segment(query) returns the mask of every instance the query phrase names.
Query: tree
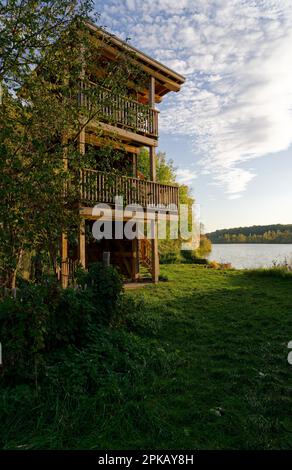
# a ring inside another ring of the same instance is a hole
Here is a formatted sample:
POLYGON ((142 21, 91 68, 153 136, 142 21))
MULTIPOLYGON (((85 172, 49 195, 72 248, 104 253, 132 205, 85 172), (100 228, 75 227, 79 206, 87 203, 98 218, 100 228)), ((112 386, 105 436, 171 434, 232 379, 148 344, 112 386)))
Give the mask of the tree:
MULTIPOLYGON (((176 175, 172 160, 167 160, 165 152, 157 152, 156 157, 156 178, 159 183, 164 184, 176 184, 176 175)), ((144 146, 141 150, 138 157, 138 170, 146 179, 150 179, 150 159, 148 150, 144 146)))
POLYGON ((8 0, 0 5, 0 82, 2 90, 2 98, 0 106, 0 201, 0 282, 9 287, 15 286, 16 274, 24 252, 35 252, 48 258, 54 271, 58 262, 58 251, 62 232, 74 237, 74 232, 79 222, 78 200, 79 194, 79 170, 92 162, 91 154, 83 155, 78 145, 80 135, 86 124, 94 118, 97 123, 102 113, 99 98, 101 90, 109 87, 113 92, 104 97, 103 106, 115 100, 115 95, 126 90, 129 74, 139 87, 140 73, 127 53, 121 53, 117 62, 103 62, 103 73, 96 77, 96 83, 92 85, 92 67, 96 66, 106 44, 97 45, 88 31, 87 22, 95 19, 92 0, 58 0, 50 1, 8 0))
MULTIPOLYGON (((157 152, 156 159, 156 180, 161 184, 167 184, 178 185, 179 189, 179 199, 180 203, 188 206, 189 213, 191 211, 195 201, 191 193, 189 186, 177 183, 176 178, 176 169, 172 160, 167 160, 166 153, 164 152, 157 152)), ((175 254, 178 259, 182 243, 181 237, 176 240, 170 239, 169 227, 167 227, 166 235, 167 235, 165 240, 159 240, 159 249, 162 259, 167 259, 170 254, 175 254)), ((146 179, 150 179, 150 173, 149 154, 146 148, 143 148, 140 152, 138 158, 138 170, 146 179)), ((209 239, 207 242, 203 236, 200 245, 199 251, 195 250, 195 257, 202 253, 207 254, 210 250, 210 246, 209 239)), ((189 231, 192 231, 192 221, 189 217, 189 231)))
POLYGON ((60 138, 70 128, 77 130, 77 113, 76 106, 70 98, 68 81, 64 80, 70 68, 71 81, 77 85, 81 69, 80 59, 81 31, 84 25, 83 18, 89 19, 92 3, 88 1, 71 2, 59 0, 46 2, 7 0, 0 8, 0 33, 1 37, 0 56, 0 81, 2 92, 2 98, 0 108, 0 144, 1 166, 0 187, 1 209, 0 247, 1 259, 0 263, 1 281, 8 286, 14 286, 17 269, 25 249, 42 248, 46 245, 51 252, 56 239, 68 223, 64 210, 67 206, 63 193, 64 185, 69 176, 63 169, 64 141, 60 138))

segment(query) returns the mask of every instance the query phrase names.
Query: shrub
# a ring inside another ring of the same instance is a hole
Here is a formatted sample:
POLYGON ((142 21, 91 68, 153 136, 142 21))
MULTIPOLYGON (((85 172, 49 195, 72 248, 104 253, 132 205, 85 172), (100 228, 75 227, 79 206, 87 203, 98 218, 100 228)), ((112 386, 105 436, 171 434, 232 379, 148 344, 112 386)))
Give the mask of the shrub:
POLYGON ((64 290, 54 281, 48 280, 42 285, 24 285, 19 290, 16 300, 6 297, 0 304, 0 338, 3 348, 4 366, 0 372, 9 380, 13 378, 13 381, 36 378, 36 374, 45 362, 45 355, 51 351, 72 345, 83 348, 90 340, 91 331, 97 327, 108 325, 118 319, 119 315, 124 315, 122 289, 122 281, 116 270, 111 267, 105 267, 101 264, 93 264, 88 273, 82 273, 82 280, 81 289, 76 290, 69 288, 64 290))
POLYGON ((71 288, 68 288, 64 290, 60 289, 59 291, 58 300, 52 309, 49 318, 49 326, 46 341, 47 351, 65 346, 69 344, 73 344, 77 346, 81 346, 87 342, 87 328, 90 321, 90 316, 93 310, 93 307, 82 291, 75 290, 71 288))
POLYGON ((0 338, 2 343, 3 353, 3 360, 2 375, 6 374, 9 377, 14 377, 14 381, 17 381, 19 377, 26 378, 31 378, 33 372, 37 366, 42 360, 42 354, 45 349, 48 330, 49 318, 51 310, 47 301, 47 291, 45 287, 41 286, 28 286, 23 289, 16 300, 9 298, 5 298, 0 304, 0 338))
POLYGON ((178 263, 181 261, 180 252, 180 241, 178 240, 173 240, 167 238, 163 240, 159 240, 159 247, 160 263, 163 264, 171 264, 178 263))
POLYGON ((179 253, 175 252, 167 252, 165 253, 160 253, 160 264, 174 264, 179 263, 181 262, 181 258, 179 253))
POLYGON ((182 250, 181 253, 182 259, 184 263, 204 264, 208 264, 208 260, 203 258, 199 258, 196 253, 196 250, 182 250))
POLYGON ((95 263, 90 266, 88 273, 83 273, 79 278, 81 285, 84 289, 82 296, 82 301, 91 304, 91 319, 94 323, 99 324, 107 325, 109 324, 118 317, 122 301, 123 283, 120 275, 115 268, 111 266, 107 267, 100 263, 95 263))
POLYGON ((210 240, 204 235, 201 235, 200 239, 200 243, 199 247, 195 250, 195 254, 197 258, 201 258, 205 257, 209 255, 212 249, 212 244, 210 240))

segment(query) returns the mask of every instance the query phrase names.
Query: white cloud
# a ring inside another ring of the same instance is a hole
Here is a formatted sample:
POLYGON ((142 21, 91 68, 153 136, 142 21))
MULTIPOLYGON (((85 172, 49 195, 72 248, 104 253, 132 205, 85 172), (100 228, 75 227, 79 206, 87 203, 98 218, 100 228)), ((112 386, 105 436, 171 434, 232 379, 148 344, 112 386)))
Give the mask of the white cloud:
MULTIPOLYGON (((109 26, 114 19, 113 6, 119 15, 118 27, 113 27, 115 33, 132 37, 134 44, 187 77, 186 83, 179 94, 169 94, 161 108, 160 120, 162 132, 191 136, 194 143, 194 155, 200 155, 199 164, 203 172, 210 171, 216 184, 224 187, 226 192, 233 198, 247 188, 248 184, 255 176, 253 172, 243 168, 244 162, 286 149, 292 142, 292 4, 291 0, 180 0, 125 0, 109 0, 106 6, 99 2, 103 16, 109 26)), ((187 178, 186 170, 182 169, 181 176, 187 178)))
POLYGON ((242 197, 242 194, 232 194, 230 195, 229 195, 228 199, 233 200, 235 200, 242 197))
POLYGON ((179 183, 188 185, 192 183, 193 181, 193 180, 197 178, 197 173, 189 169, 184 169, 180 168, 176 170, 177 178, 177 179, 179 183))

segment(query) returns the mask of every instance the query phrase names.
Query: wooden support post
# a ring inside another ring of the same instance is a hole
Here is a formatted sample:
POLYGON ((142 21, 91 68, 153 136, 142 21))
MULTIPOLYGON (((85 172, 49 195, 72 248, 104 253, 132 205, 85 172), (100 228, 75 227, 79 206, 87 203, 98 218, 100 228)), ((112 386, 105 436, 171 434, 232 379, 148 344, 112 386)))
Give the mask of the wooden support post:
MULTIPOLYGON (((157 221, 154 219, 152 228, 154 232, 154 236, 151 240, 151 246, 152 268, 152 281, 157 284, 159 277, 159 265, 158 242, 158 236, 157 221)), ((151 181, 156 181, 156 155, 154 146, 149 146, 150 166, 150 177, 151 181)), ((153 109, 155 109, 155 79, 152 75, 150 79, 149 90, 149 106, 153 109)))
MULTIPOLYGON (((152 181, 156 181, 156 161, 155 148, 154 146, 150 146, 150 152, 149 150, 150 158, 150 178, 152 181)), ((155 109, 155 79, 152 75, 150 78, 149 89, 149 98, 148 103, 151 109, 155 109)))
POLYGON ((136 260, 136 279, 138 280, 140 277, 140 256, 139 243, 139 239, 136 239, 136 257, 135 262, 136 260))
MULTIPOLYGON (((150 158, 150 178, 152 181, 156 181, 156 159, 155 148, 154 146, 150 146, 149 154, 150 158)), ((150 78, 149 89, 149 106, 153 109, 155 109, 155 78, 151 76, 150 78)))
POLYGON ((149 148, 150 166, 150 177, 151 181, 156 181, 156 156, 155 147, 150 146, 152 147, 149 148))
POLYGON ((151 76, 150 78, 149 89, 149 106, 153 109, 155 109, 155 77, 151 76))
POLYGON ((61 284, 63 288, 67 288, 68 286, 69 269, 68 260, 68 241, 67 237, 65 233, 62 234, 61 247, 61 284))
POLYGON ((110 265, 110 252, 106 251, 103 252, 102 260, 103 264, 105 267, 109 267, 110 265))
POLYGON ((131 276, 133 281, 137 281, 139 276, 139 272, 138 253, 138 239, 133 239, 132 242, 132 274, 131 276))
MULTIPOLYGON (((154 283, 157 283, 159 278, 159 266, 158 243, 158 233, 157 222, 156 217, 153 223, 152 231, 153 229, 154 234, 152 234, 153 238, 151 240, 151 250, 152 256, 151 254, 152 262, 152 279, 154 283)), ((150 147, 150 170, 151 180, 155 182, 156 180, 156 160, 155 147, 150 147)))
MULTIPOLYGON (((86 246, 85 225, 85 219, 81 219, 79 230, 79 261, 83 268, 86 269, 86 246)), ((80 133, 79 136, 79 152, 84 155, 85 153, 85 128, 83 128, 80 133)))
POLYGON ((79 233, 79 261, 83 268, 86 269, 86 245, 85 226, 85 219, 82 219, 80 224, 79 233))
MULTIPOLYGON (((64 288, 68 288, 69 272, 68 247, 68 240, 65 232, 63 232, 61 238, 61 267, 59 267, 59 272, 61 275, 61 286, 64 288)), ((68 139, 67 135, 63 132, 61 141, 63 146, 63 160, 64 170, 67 171, 68 169, 68 149, 67 147, 68 139)), ((64 185, 64 192, 66 193, 67 189, 66 185, 64 185)))
POLYGON ((158 283, 159 277, 159 262, 158 245, 157 226, 157 222, 156 220, 152 222, 154 226, 153 228, 154 230, 154 238, 151 239, 151 251, 152 271, 152 280, 154 283, 158 283))
POLYGON ((137 178, 137 170, 138 172, 137 165, 137 155, 138 154, 134 153, 132 155, 133 161, 132 159, 132 164, 133 166, 132 167, 133 171, 132 171, 134 179, 135 178, 137 178))
POLYGON ((79 151, 83 156, 85 153, 85 143, 86 139, 85 134, 85 128, 83 128, 80 133, 79 136, 79 151))

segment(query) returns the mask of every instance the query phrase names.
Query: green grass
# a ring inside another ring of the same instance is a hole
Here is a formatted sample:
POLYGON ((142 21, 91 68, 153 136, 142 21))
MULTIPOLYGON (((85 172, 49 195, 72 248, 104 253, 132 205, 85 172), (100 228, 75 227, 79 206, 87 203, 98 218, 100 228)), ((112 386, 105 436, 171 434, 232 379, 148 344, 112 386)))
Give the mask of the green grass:
POLYGON ((63 363, 60 376, 39 393, 38 398, 32 398, 30 389, 21 387, 13 399, 2 393, 1 400, 1 436, 3 448, 34 448, 122 449, 292 449, 292 366, 287 363, 287 344, 292 338, 292 278, 231 270, 214 270, 192 265, 163 266, 161 272, 169 281, 128 292, 126 296, 144 300, 145 307, 128 317, 127 327, 121 327, 88 351, 70 359, 67 366, 63 363), (95 382, 88 383, 88 377, 97 377, 95 382))
POLYGON ((213 270, 187 265, 177 265, 162 269, 162 273, 168 276, 170 281, 136 294, 144 297, 148 307, 148 315, 156 315, 161 321, 159 340, 161 344, 179 352, 180 362, 170 377, 163 381, 157 381, 157 388, 144 404, 160 416, 168 433, 168 439, 153 435, 151 445, 155 442, 158 447, 213 449, 231 448, 236 449, 249 449, 292 448, 291 440, 292 424, 291 410, 292 400, 292 366, 287 363, 287 344, 292 336, 292 279, 264 273, 213 270))

